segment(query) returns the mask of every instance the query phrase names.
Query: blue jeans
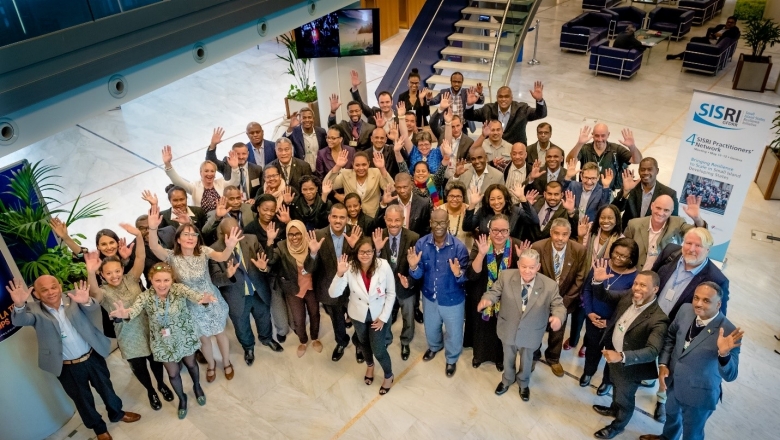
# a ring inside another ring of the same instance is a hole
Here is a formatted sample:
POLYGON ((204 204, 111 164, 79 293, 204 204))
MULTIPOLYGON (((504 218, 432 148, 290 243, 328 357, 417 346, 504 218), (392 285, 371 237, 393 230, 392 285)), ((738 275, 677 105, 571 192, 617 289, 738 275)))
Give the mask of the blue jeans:
POLYGON ((464 324, 465 314, 465 301, 457 305, 451 306, 441 306, 437 303, 423 297, 424 328, 429 349, 434 352, 440 351, 443 347, 445 350, 446 362, 451 365, 456 363, 462 351, 463 345, 464 324), (445 335, 442 326, 447 330, 445 335))

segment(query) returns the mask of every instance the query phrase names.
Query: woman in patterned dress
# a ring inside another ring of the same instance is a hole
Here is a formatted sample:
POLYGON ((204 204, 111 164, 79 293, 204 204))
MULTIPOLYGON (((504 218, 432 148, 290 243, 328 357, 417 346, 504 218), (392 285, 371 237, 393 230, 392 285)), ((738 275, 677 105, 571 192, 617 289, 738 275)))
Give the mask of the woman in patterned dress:
MULTIPOLYGON (((235 227, 225 239, 225 250, 217 252, 203 245, 203 239, 197 227, 191 224, 182 224, 175 233, 174 251, 162 247, 157 240, 149 240, 150 248, 157 258, 170 264, 176 272, 177 281, 198 292, 209 292, 218 300, 215 305, 207 308, 191 305, 190 309, 198 329, 201 342, 201 350, 207 361, 207 382, 213 382, 216 377, 216 366, 210 336, 215 336, 222 357, 225 376, 229 381, 233 378, 234 370, 229 358, 229 340, 225 330, 228 314, 228 306, 218 289, 211 281, 208 265, 209 258, 219 262, 225 261, 232 256, 232 251, 241 239, 239 227, 235 227)), ((148 222, 150 231, 156 231, 161 221, 159 207, 155 206, 150 210, 148 222)))
POLYGON ((173 283, 174 275, 173 267, 165 263, 157 263, 150 271, 148 275, 153 288, 141 293, 130 308, 125 308, 123 302, 116 302, 110 316, 127 320, 125 324, 135 321, 145 314, 149 317, 148 321, 151 350, 156 361, 163 362, 174 390, 179 398, 178 417, 183 420, 187 413, 187 396, 184 392, 180 375, 182 363, 186 366, 193 383, 193 388, 198 404, 202 406, 206 404, 206 397, 199 380, 199 368, 194 355, 195 351, 200 347, 196 326, 193 320, 187 303, 195 303, 195 307, 206 308, 216 307, 217 299, 210 292, 199 293, 179 283, 173 283))
MULTIPOLYGON (((130 307, 142 292, 139 281, 145 262, 145 246, 136 246, 134 263, 126 275, 120 258, 114 255, 104 258, 102 262, 98 251, 83 254, 88 271, 90 294, 108 313, 114 310, 114 303, 122 303, 124 307, 130 307), (95 273, 100 273, 103 283, 99 284, 95 273)), ((152 383, 147 366, 147 362, 155 377, 160 391, 166 401, 173 401, 173 395, 170 389, 165 385, 163 377, 163 365, 153 359, 149 345, 149 326, 146 314, 142 314, 137 319, 126 322, 112 322, 122 357, 127 360, 135 377, 146 389, 151 407, 158 411, 162 405, 152 383)), ((139 230, 128 224, 119 224, 128 232, 135 235, 138 243, 143 243, 143 238, 139 230)))

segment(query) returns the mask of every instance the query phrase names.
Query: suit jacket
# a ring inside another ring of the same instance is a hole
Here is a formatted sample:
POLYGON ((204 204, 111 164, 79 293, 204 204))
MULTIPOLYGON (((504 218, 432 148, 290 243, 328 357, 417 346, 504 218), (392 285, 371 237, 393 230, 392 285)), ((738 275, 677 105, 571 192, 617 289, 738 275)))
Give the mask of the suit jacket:
POLYGON ((618 34, 613 42, 612 47, 620 49, 630 50, 634 49, 642 53, 646 48, 635 36, 633 32, 629 33, 623 32, 618 34))
MULTIPOLYGON (((312 273, 312 278, 314 290, 318 301, 325 305, 346 305, 348 300, 348 296, 344 295, 333 297, 329 294, 329 288, 331 283, 337 272, 337 262, 334 244, 330 232, 330 226, 315 231, 317 241, 325 238, 317 254, 313 259, 309 253, 304 263, 304 268, 307 272, 312 273)), ((347 254, 353 251, 344 237, 343 241, 342 254, 347 254)))
MULTIPOLYGON (((597 182, 587 203, 584 215, 586 215, 590 221, 594 221, 597 214, 600 209, 610 204, 611 195, 611 191, 604 189, 600 182, 597 182)), ((581 200, 583 191, 583 187, 581 182, 573 181, 569 181, 567 189, 573 192, 575 197, 575 207, 579 210, 581 200)))
MULTIPOLYGON (((213 222, 209 225, 208 217, 200 207, 192 206, 187 206, 193 215, 190 216, 191 222, 200 230, 205 234, 204 230, 213 231, 213 222)), ((161 227, 170 226, 177 230, 180 225, 172 216, 172 208, 169 208, 160 212, 162 219, 161 227)))
MULTIPOLYGON (((504 176, 500 170, 490 166, 486 166, 487 174, 484 179, 480 191, 481 195, 491 184, 504 184, 504 176)), ((462 182, 468 188, 472 180, 476 174, 473 167, 468 167, 463 174, 457 177, 454 177, 450 180, 456 180, 462 182)))
MULTIPOLYGON (((538 141, 527 146, 527 153, 526 162, 530 165, 529 170, 533 166, 534 162, 539 159, 539 150, 538 141)), ((558 147, 554 143, 550 142, 548 149, 552 147, 558 147)), ((541 160, 541 166, 545 166, 545 162, 541 160)))
MULTIPOLYGON (((451 87, 446 87, 448 88, 441 89, 440 93, 433 97, 429 102, 429 106, 439 106, 443 93, 447 92, 453 95, 453 93, 451 87)), ((461 101, 465 112, 465 104, 467 101, 468 95, 467 88, 462 87, 458 93, 461 97, 461 101)), ((431 117, 431 128, 433 129, 435 116, 440 120, 439 124, 443 123, 442 117, 437 109, 431 117)), ((475 131, 475 125, 473 121, 467 121, 463 120, 463 125, 472 131, 475 131)), ((479 96, 476 104, 484 104, 484 96, 479 96)), ((455 99, 452 95, 450 99, 455 99)))
POLYGON ((566 317, 566 309, 563 304, 558 287, 555 281, 539 273, 536 275, 532 291, 528 293, 526 311, 522 311, 522 297, 523 281, 518 269, 506 269, 501 272, 489 291, 483 295, 481 299, 488 299, 494 304, 500 300, 501 304, 497 325, 497 334, 503 344, 532 349, 538 348, 547 329, 549 317, 556 316, 562 324, 566 317))
MULTIPOLYGON (((539 192, 540 196, 543 195, 544 191, 546 190, 546 186, 548 182, 548 177, 547 170, 546 166, 542 166, 539 170, 543 172, 543 174, 534 180, 530 186, 529 184, 526 190, 535 189, 539 192)), ((567 171, 565 168, 561 167, 556 180, 562 185, 562 190, 565 191, 567 190, 570 183, 571 182, 565 179, 567 171)))
MULTIPOLYGON (((633 219, 629 222, 623 232, 625 237, 632 238, 637 242, 639 249, 639 260, 636 267, 641 270, 646 261, 649 247, 649 230, 651 217, 643 217, 633 219)), ((681 243, 686 232, 697 226, 687 223, 684 218, 676 216, 670 216, 657 242, 658 251, 661 252, 669 243, 681 243)), ((705 221, 705 228, 707 226, 705 221)))
POLYGON ((577 230, 579 218, 579 212, 575 207, 575 213, 573 217, 569 217, 567 212, 562 203, 559 203, 557 208, 552 213, 549 220, 546 224, 544 229, 541 228, 539 223, 545 216, 545 214, 539 211, 545 206, 545 201, 543 197, 539 197, 532 208, 538 213, 538 220, 533 226, 535 240, 538 241, 543 239, 550 238, 550 230, 553 220, 557 218, 564 218, 569 221, 572 230, 570 239, 575 240, 577 239, 577 230))
MULTIPOLYGON (((739 39, 741 35, 741 33, 738 27, 735 26, 730 29, 725 31, 717 40, 718 44, 723 38, 729 38, 735 41, 739 39)), ((725 24, 720 24, 713 27, 707 29, 707 36, 712 33, 717 33, 725 27, 725 24)))
MULTIPOLYGON (((262 192, 263 184, 263 168, 255 163, 253 153, 253 149, 249 146, 250 157, 247 161, 249 193, 249 198, 255 198, 259 192, 262 192)), ((206 156, 206 160, 210 160, 217 165, 217 169, 227 181, 232 179, 232 170, 226 159, 218 160, 216 154, 216 149, 213 150, 207 149, 206 156)))
MULTIPOLYGON (((239 210, 241 219, 239 226, 242 231, 250 224, 254 222, 256 217, 251 205, 247 203, 242 203, 239 210)), ((210 233, 216 230, 223 218, 216 219, 216 210, 208 211, 207 218, 207 224, 210 224, 211 228, 202 232, 205 234, 210 233)))
MULTIPOLYGON (((391 259, 391 243, 389 238, 387 242, 379 251, 379 257, 387 260, 393 270, 394 274, 396 289, 396 297, 399 299, 406 299, 416 294, 419 290, 418 280, 411 277, 409 273, 409 265, 406 256, 407 250, 415 245, 420 236, 416 233, 406 228, 402 228, 399 239, 397 260, 394 265, 391 259), (402 275, 407 278, 409 285, 408 289, 402 286, 398 275, 402 275)), ((382 230, 382 238, 390 237, 386 228, 382 230)))
MULTIPOLYGON (((289 176, 283 176, 285 182, 299 192, 300 192, 300 180, 303 175, 314 175, 308 162, 305 161, 294 156, 291 160, 289 176)), ((284 173, 284 167, 277 159, 272 162, 272 164, 277 165, 283 170, 282 173, 284 173)))
MULTIPOLYGON (((623 229, 627 228, 628 222, 632 219, 651 215, 651 209, 649 204, 646 212, 641 214, 642 198, 643 192, 641 182, 636 187, 632 189, 626 197, 623 197, 623 191, 618 191, 618 194, 613 201, 614 205, 620 209, 623 213, 621 217, 623 229)), ((657 181, 651 199, 651 203, 661 195, 667 195, 671 197, 674 203, 672 216, 678 216, 679 204, 676 191, 669 187, 657 181)))
MULTIPOLYGON (((579 298, 585 276, 590 268, 586 257, 587 251, 584 246, 574 241, 569 240, 566 246, 561 272, 558 284, 560 294, 563 300, 563 304, 569 313, 573 313, 580 304, 579 298)), ((532 244, 532 249, 536 250, 540 255, 540 273, 555 281, 553 249, 552 242, 550 238, 538 241, 532 244)))
MULTIPOLYGON (((703 282, 708 281, 714 282, 720 286, 722 290, 722 295, 720 312, 724 315, 726 315, 729 296, 729 281, 719 268, 710 259, 701 271, 693 277, 686 288, 679 297, 677 302, 669 313, 669 318, 673 320, 680 309, 683 305, 692 303, 694 292, 697 286, 703 282)), ((659 289, 659 293, 670 280, 676 269, 677 264, 681 257, 679 250, 681 250, 681 246, 674 244, 668 244, 661 253, 652 269, 659 275, 661 289, 659 289)))
MULTIPOLYGON (((430 225, 430 218, 433 207, 431 199, 422 197, 412 192, 412 198, 409 218, 407 219, 408 223, 408 229, 418 234, 419 237, 423 237, 431 232, 430 225)), ((385 227, 384 216, 378 219, 377 227, 385 227)), ((390 204, 398 204, 397 199, 390 204)))
MULTIPOLYGON (((393 184, 393 181, 388 174, 383 177, 381 171, 375 168, 369 168, 367 177, 364 183, 365 187, 365 195, 361 197, 362 203, 362 210, 367 216, 375 217, 379 208, 381 194, 387 186, 393 184)), ((333 183, 333 189, 343 189, 345 194, 353 193, 357 193, 357 182, 354 170, 348 169, 341 169, 338 174, 334 175, 331 169, 324 179, 332 179, 333 183)))
MULTIPOLYGON (((656 360, 661 351, 669 322, 669 319, 654 300, 631 324, 625 332, 623 344, 623 351, 625 358, 625 363, 620 362, 610 364, 610 374, 620 374, 629 380, 636 381, 657 379, 658 375, 656 360)), ((612 342, 612 337, 619 319, 633 303, 633 295, 627 294, 625 290, 618 291, 605 289, 602 283, 592 285, 595 297, 603 301, 617 303, 615 311, 610 320, 599 345, 608 349, 614 349, 612 342)))
POLYGON ((272 268, 272 273, 275 273, 277 289, 287 295, 294 296, 299 293, 298 274, 298 267, 297 262, 288 250, 286 240, 281 240, 277 245, 273 247, 273 252, 269 254, 268 267, 272 268))
MULTIPOLYGON (((357 145, 353 147, 359 151, 365 150, 372 148, 371 135, 376 126, 366 121, 362 121, 358 139, 357 140, 357 145)), ((344 143, 348 145, 353 141, 351 122, 344 120, 336 124, 335 116, 329 114, 328 121, 329 127, 335 126, 341 133, 344 143)))
POLYGON ((388 262, 380 258, 377 262, 375 270, 370 279, 368 288, 365 284, 361 275, 353 272, 351 268, 341 278, 335 275, 328 289, 330 296, 335 298, 343 296, 345 292, 349 292, 349 297, 347 310, 350 317, 355 320, 364 320, 370 310, 371 316, 374 320, 378 319, 385 323, 389 323, 396 295, 393 270, 388 262))
MULTIPOLYGON (((266 165, 277 159, 275 151, 275 142, 267 140, 263 140, 264 165, 266 165)), ((249 151, 248 162, 259 166, 256 156, 254 146, 251 142, 247 142, 247 147, 249 151)))
MULTIPOLYGON (((305 159, 305 143, 302 128, 300 125, 293 129, 292 133, 284 132, 283 136, 291 140, 293 147, 294 157, 302 160, 305 159)), ((318 146, 318 150, 328 146, 326 139, 327 131, 320 127, 315 126, 313 129, 316 135, 318 146)))
MULTIPOLYGON (((59 377, 62 371, 63 361, 62 335, 57 318, 50 313, 40 301, 33 300, 26 303, 24 308, 18 311, 12 307, 11 323, 16 326, 31 326, 35 328, 38 345, 38 367, 59 377)), ((110 354, 110 340, 103 334, 100 304, 91 299, 90 303, 86 305, 78 304, 63 293, 62 298, 66 316, 74 328, 79 334, 97 353, 105 358, 110 354)))
MULTIPOLYGON (((392 145, 386 144, 383 148, 381 152, 383 156, 385 163, 385 168, 393 179, 399 172, 399 166, 397 160, 396 162, 395 153, 392 145)), ((377 168, 374 162, 373 153, 377 150, 371 149, 366 151, 369 153, 369 166, 373 168, 377 168)), ((402 156, 405 152, 405 149, 402 149, 402 156)))
MULTIPOLYGON (((257 253, 262 250, 266 252, 259 244, 255 236, 245 235, 239 244, 244 262, 244 268, 239 267, 232 277, 227 277, 227 262, 218 262, 209 258, 209 269, 212 281, 219 289, 228 304, 231 314, 239 317, 243 313, 245 301, 245 283, 248 283, 251 296, 256 291, 258 295, 270 308, 271 300, 271 295, 269 275, 261 272, 250 260, 257 258, 257 253), (254 292, 251 290, 254 285, 254 292)), ((216 242, 210 247, 215 251, 221 251, 225 249, 224 239, 216 242)), ((231 259, 234 263, 239 261, 234 255, 231 259)))
POLYGON ((730 353, 730 357, 725 367, 719 363, 717 341, 720 329, 724 329, 724 335, 728 335, 735 330, 735 326, 722 314, 717 315, 690 343, 689 348, 684 348, 688 332, 696 317, 691 303, 682 307, 670 326, 666 335, 663 350, 659 357, 659 363, 667 366, 670 372, 665 384, 675 387, 675 397, 684 405, 707 410, 715 410, 718 402, 722 396, 721 380, 729 382, 737 379, 740 347, 734 348, 730 353))
MULTIPOLYGON (((533 109, 524 102, 512 101, 510 108, 510 115, 509 120, 504 129, 503 139, 512 144, 519 142, 527 145, 526 128, 527 122, 534 120, 541 119, 547 116, 547 109, 545 103, 537 103, 533 109)), ((472 121, 484 122, 491 120, 498 120, 498 103, 488 103, 479 109, 471 108, 467 108, 464 112, 465 119, 472 121)))

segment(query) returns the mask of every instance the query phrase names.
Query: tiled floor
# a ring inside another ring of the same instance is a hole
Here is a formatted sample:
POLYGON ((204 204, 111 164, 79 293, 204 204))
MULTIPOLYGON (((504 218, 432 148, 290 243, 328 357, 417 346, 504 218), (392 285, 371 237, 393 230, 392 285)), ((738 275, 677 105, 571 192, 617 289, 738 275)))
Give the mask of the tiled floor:
MULTIPOLYGON (((209 400, 205 408, 193 405, 186 420, 176 420, 176 405, 166 403, 160 412, 150 410, 142 389, 117 351, 109 359, 113 382, 127 409, 143 414, 140 423, 109 426, 115 439, 185 438, 191 440, 210 438, 350 438, 415 439, 442 438, 495 439, 526 438, 537 439, 586 438, 609 421, 590 410, 592 403, 606 404, 609 400, 577 385, 583 362, 570 350, 561 358, 568 375, 558 379, 542 364, 533 375, 531 402, 522 403, 515 389, 500 398, 492 393, 501 376, 491 364, 472 370, 470 350, 465 350, 454 378, 445 378, 442 356, 427 364, 420 359, 426 348, 422 326, 418 326, 410 360, 401 362, 398 341, 390 347, 397 383, 389 395, 378 398, 378 384, 367 388, 362 382, 363 367, 353 361, 351 348, 341 362, 333 363, 329 357, 334 344, 329 322, 322 325, 323 354, 311 351, 298 360, 293 337, 280 355, 258 347, 256 364, 249 368, 241 361, 242 350, 233 337, 231 352, 237 375, 230 383, 223 378, 204 386, 209 400)), ((131 221, 145 210, 140 191, 149 188, 161 195, 168 181, 160 166, 162 145, 173 145, 176 169, 186 177, 195 178, 213 127, 222 125, 231 139, 244 139, 244 125, 252 119, 263 123, 268 137, 281 120, 284 92, 290 83, 274 54, 280 49, 270 42, 183 79, 109 112, 1 159, 4 164, 24 158, 60 165, 64 190, 58 199, 68 208, 80 192, 87 201, 100 198, 112 207, 103 217, 78 224, 73 231, 92 236, 99 229, 131 221)), ((664 61, 665 45, 658 47, 636 77, 627 82, 590 74, 585 55, 561 52, 558 47, 560 25, 581 12, 579 0, 549 0, 540 8, 539 65, 518 64, 510 85, 523 101, 533 81, 543 80, 554 142, 568 150, 575 143, 580 126, 598 120, 609 124, 615 141, 622 127, 632 128, 642 154, 657 158, 661 166, 659 178, 665 182, 671 173, 693 88, 780 104, 778 94, 737 92, 729 89, 735 63, 715 77, 680 72, 680 61, 664 61)), ((746 329, 739 379, 724 386, 724 399, 706 429, 709 439, 773 438, 780 428, 776 410, 780 405, 780 357, 772 352, 779 345, 771 335, 780 333, 778 288, 779 246, 750 240, 751 228, 779 234, 780 203, 764 201, 754 186, 749 192, 730 247, 725 272, 731 281, 730 320, 746 329)), ((654 408, 653 391, 641 389, 637 398, 639 410, 621 438, 635 438, 642 433, 660 433, 660 426, 645 414, 654 408)), ((382 56, 366 58, 367 86, 372 93, 405 35, 401 34, 383 43, 382 56)), ((56 439, 92 437, 76 417, 51 437, 56 439)), ((671 43, 670 53, 683 50, 685 42, 671 43)), ((526 60, 534 47, 531 37, 525 45, 526 60)), ((768 50, 777 58, 780 47, 768 50)), ((728 2, 725 12, 732 10, 734 1, 728 2)), ((695 27, 692 34, 700 34, 704 29, 695 27)))

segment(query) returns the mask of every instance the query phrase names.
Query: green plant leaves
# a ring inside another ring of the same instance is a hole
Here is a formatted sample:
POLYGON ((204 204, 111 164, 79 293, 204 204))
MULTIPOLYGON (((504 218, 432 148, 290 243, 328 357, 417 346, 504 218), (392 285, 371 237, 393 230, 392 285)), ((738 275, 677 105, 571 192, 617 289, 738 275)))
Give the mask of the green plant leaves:
POLYGON ((284 45, 287 50, 287 56, 277 55, 276 56, 287 63, 287 69, 285 73, 294 77, 297 83, 292 85, 286 98, 307 103, 317 101, 316 85, 310 84, 310 60, 306 58, 300 58, 298 57, 296 44, 291 33, 279 35, 278 39, 284 45))

